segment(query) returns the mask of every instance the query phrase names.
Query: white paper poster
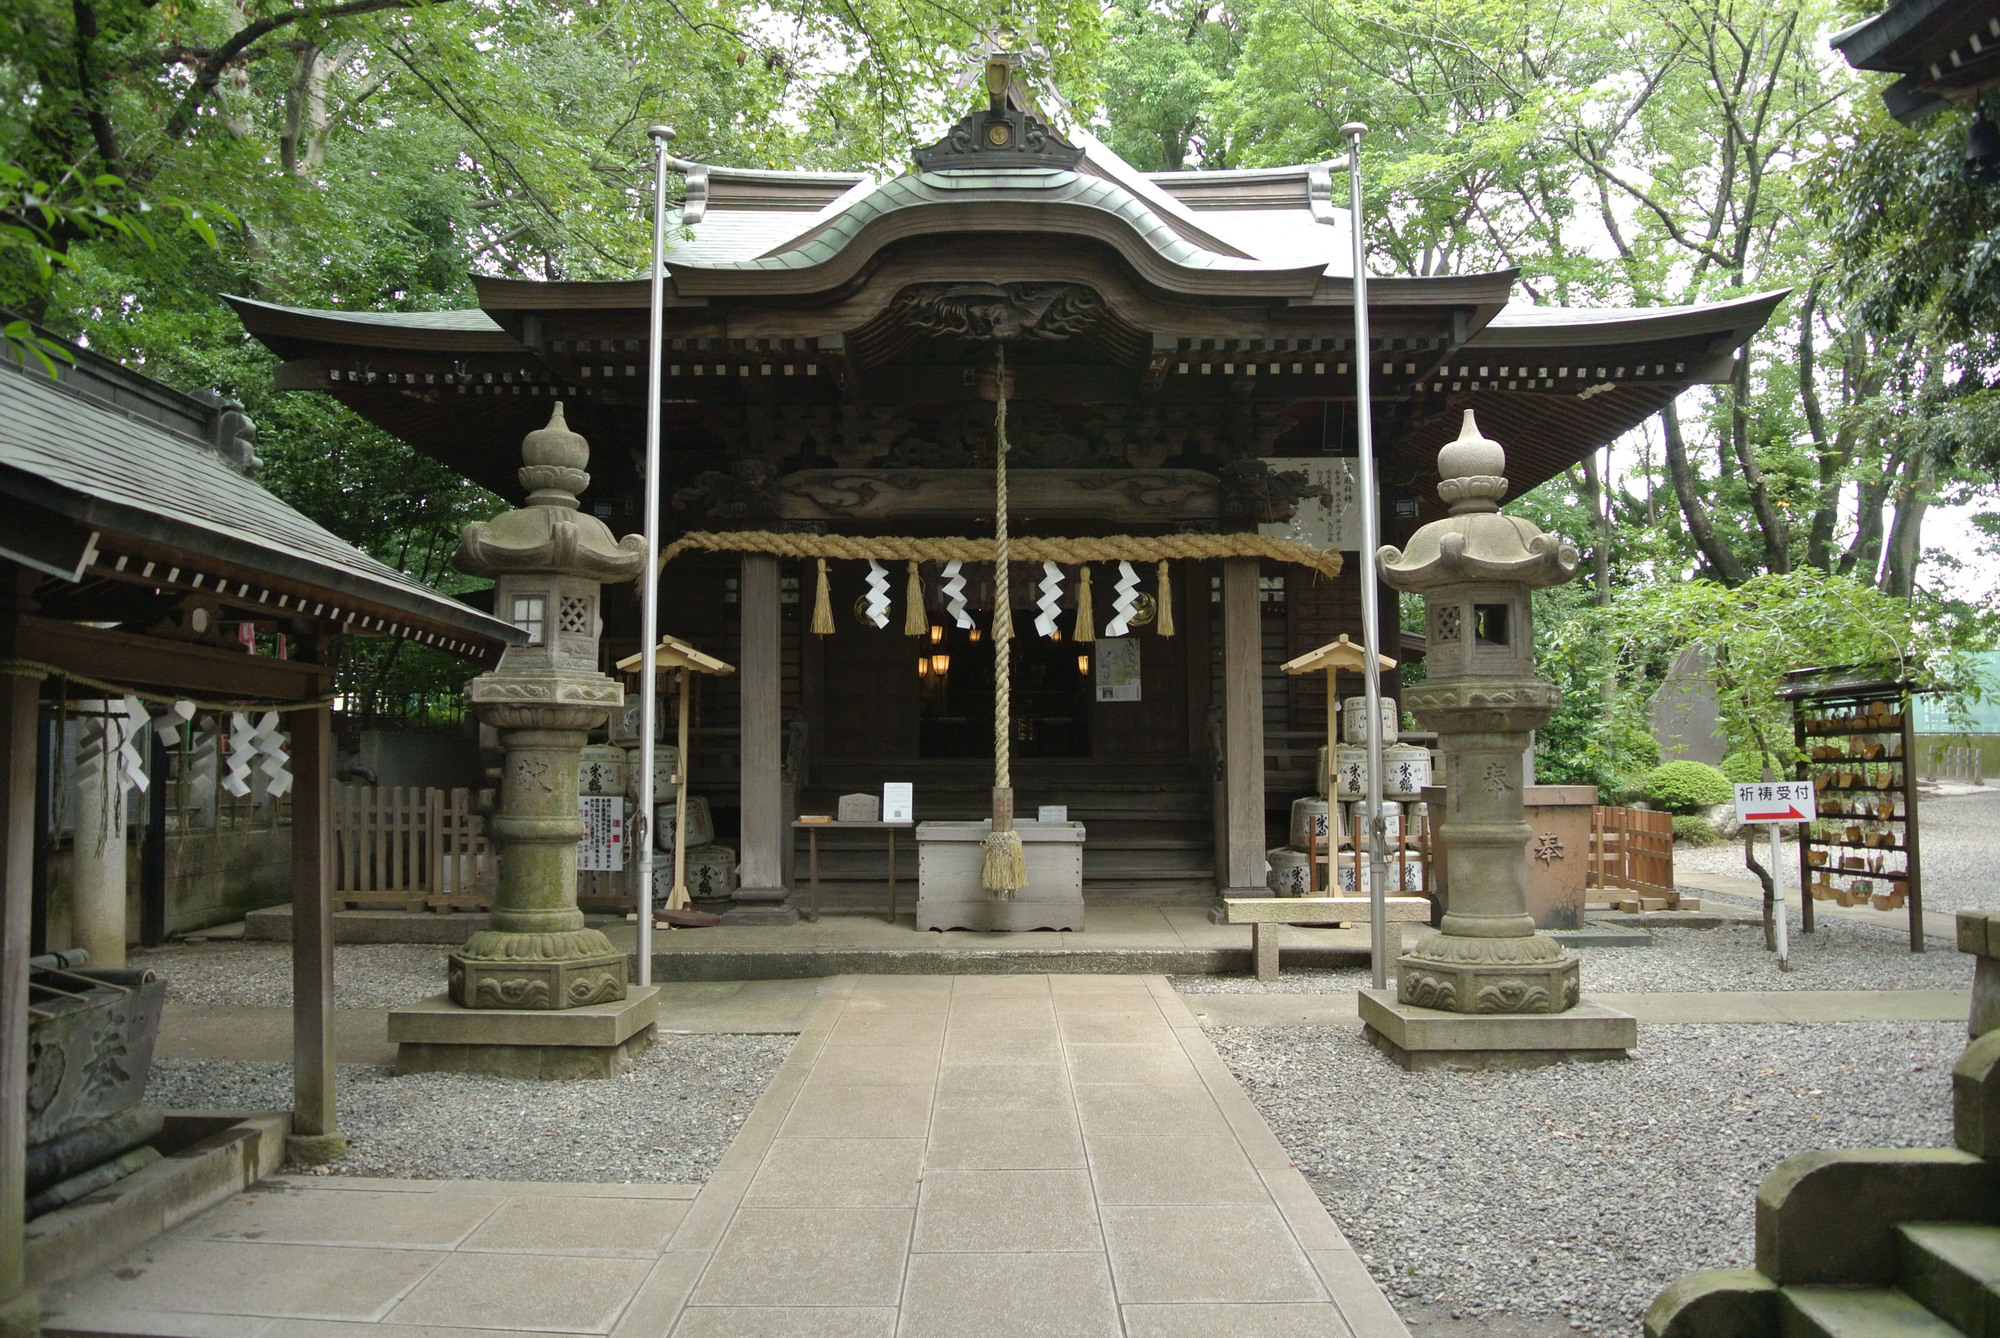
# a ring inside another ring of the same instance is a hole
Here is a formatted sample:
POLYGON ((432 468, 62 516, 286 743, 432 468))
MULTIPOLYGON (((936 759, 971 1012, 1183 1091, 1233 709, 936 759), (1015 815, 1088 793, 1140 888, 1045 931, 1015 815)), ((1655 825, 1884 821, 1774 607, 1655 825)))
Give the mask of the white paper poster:
POLYGON ((1331 506, 1315 497, 1302 500, 1290 522, 1259 525, 1260 534, 1307 544, 1321 550, 1359 552, 1362 516, 1358 501, 1358 484, 1353 474, 1354 460, 1342 457, 1280 457, 1264 461, 1273 472, 1303 471, 1311 484, 1326 487, 1334 499, 1331 506))
POLYGON ((1094 643, 1096 701, 1101 702, 1136 702, 1141 700, 1141 639, 1127 637, 1114 640, 1099 640, 1094 643))
POLYGON ((881 821, 906 823, 914 821, 913 782, 884 782, 882 794, 881 821))
POLYGON ((585 795, 578 799, 579 816, 585 826, 584 834, 577 847, 578 870, 582 872, 615 872, 623 870, 624 818, 625 799, 617 795, 585 795))

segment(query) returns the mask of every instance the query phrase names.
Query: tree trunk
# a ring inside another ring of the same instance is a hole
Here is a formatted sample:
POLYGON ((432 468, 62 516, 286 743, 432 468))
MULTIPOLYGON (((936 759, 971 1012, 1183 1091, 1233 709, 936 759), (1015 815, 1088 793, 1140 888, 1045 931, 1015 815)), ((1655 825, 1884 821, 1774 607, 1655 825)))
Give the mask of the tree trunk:
POLYGON ((1593 549, 1591 563, 1595 590, 1594 601, 1600 607, 1609 605, 1611 601, 1610 568, 1611 527, 1604 483, 1601 478, 1596 452, 1585 455, 1581 462, 1584 484, 1584 495, 1598 529, 1597 542, 1593 549))
POLYGON ((1783 519, 1776 510, 1750 442, 1748 427, 1749 372, 1747 356, 1739 356, 1732 382, 1731 442, 1750 494, 1752 508, 1763 538, 1768 567, 1772 572, 1783 573, 1790 570, 1789 535, 1783 519))
POLYGON ((1935 484, 1935 468, 1927 451, 1921 450, 1903 472, 1903 481, 1897 489, 1895 518, 1890 530, 1885 568, 1880 586, 1886 594, 1907 599, 1913 594, 1916 572, 1922 555, 1921 536, 1923 522, 1935 484))
POLYGON ((1728 586, 1742 585, 1747 575, 1739 559, 1716 535, 1709 512, 1697 494, 1694 476, 1680 428, 1676 405, 1670 402, 1660 413, 1669 474, 1688 529, 1705 564, 1728 586))

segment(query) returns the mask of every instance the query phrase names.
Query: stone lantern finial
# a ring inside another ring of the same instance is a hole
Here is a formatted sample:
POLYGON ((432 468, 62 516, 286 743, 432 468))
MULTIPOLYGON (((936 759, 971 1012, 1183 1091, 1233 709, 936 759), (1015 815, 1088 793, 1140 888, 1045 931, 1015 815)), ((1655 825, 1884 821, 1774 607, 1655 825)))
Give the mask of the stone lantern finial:
POLYGON ((1442 448, 1437 460, 1440 478, 1438 496, 1451 508, 1454 515, 1477 511, 1496 511, 1508 488, 1508 481, 1504 476, 1506 457, 1501 444, 1480 434, 1473 409, 1464 410, 1460 436, 1442 448))

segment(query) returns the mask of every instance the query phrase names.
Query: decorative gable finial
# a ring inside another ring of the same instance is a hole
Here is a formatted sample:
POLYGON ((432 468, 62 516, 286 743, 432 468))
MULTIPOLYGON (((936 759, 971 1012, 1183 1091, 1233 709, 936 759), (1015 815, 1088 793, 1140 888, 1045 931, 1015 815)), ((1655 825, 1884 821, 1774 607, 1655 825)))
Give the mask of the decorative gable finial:
POLYGON ((1015 79, 1013 54, 997 52, 987 55, 982 79, 988 95, 988 106, 964 117, 939 141, 914 153, 919 172, 959 169, 1070 168, 1083 159, 1084 149, 1068 143, 1028 107, 1015 79))

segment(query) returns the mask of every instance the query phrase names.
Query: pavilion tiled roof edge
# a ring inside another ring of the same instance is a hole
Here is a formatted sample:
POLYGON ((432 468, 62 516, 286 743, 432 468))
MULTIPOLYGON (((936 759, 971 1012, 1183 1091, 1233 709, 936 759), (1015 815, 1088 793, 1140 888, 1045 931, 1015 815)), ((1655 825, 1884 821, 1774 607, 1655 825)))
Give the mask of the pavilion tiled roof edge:
POLYGON ((210 446, 88 396, 36 369, 0 361, 0 491, 92 529, 151 545, 202 553, 243 571, 268 574, 273 582, 345 596, 355 611, 384 615, 413 632, 428 630, 493 649, 522 640, 519 630, 397 572, 318 525, 239 472, 210 446))

